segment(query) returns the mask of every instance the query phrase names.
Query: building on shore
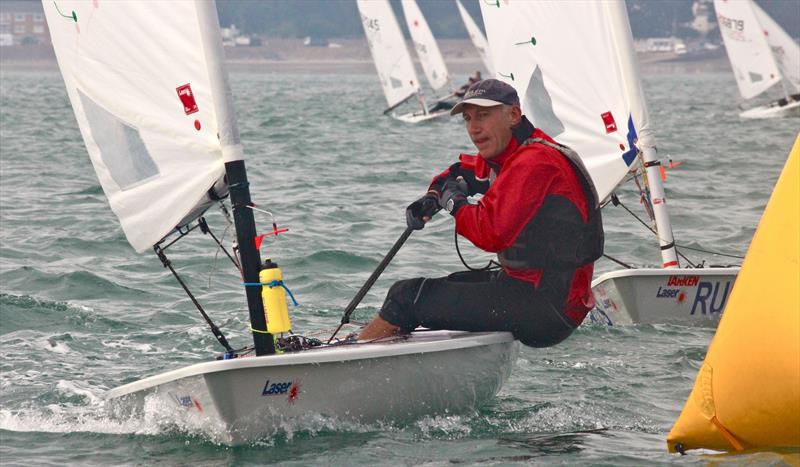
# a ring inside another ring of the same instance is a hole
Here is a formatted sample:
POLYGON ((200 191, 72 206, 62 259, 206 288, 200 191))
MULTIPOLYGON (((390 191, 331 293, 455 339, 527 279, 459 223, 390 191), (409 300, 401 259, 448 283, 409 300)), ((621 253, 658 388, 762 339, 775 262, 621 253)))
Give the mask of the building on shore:
POLYGON ((2 0, 0 4, 0 46, 46 44, 50 44, 50 37, 41 2, 13 0, 2 0))

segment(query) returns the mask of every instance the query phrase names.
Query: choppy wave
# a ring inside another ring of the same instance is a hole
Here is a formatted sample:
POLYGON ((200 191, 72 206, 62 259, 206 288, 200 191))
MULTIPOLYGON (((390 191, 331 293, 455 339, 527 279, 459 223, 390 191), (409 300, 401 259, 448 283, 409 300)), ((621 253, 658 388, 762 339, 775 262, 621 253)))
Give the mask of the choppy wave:
MULTIPOLYGON (((4 73, 0 85, 2 98, 0 214, 0 456, 7 465, 252 464, 503 464, 581 464, 646 465, 674 462, 665 452, 664 438, 687 396, 714 331, 676 326, 583 327, 564 343, 550 349, 524 349, 511 378, 494 402, 471 414, 423 419, 407 425, 363 425, 313 416, 287 424, 280 433, 249 446, 231 448, 217 444, 211 434, 159 418, 157 408, 133 418, 110 417, 101 396, 110 388, 163 371, 208 359, 222 350, 197 311, 153 254, 138 255, 130 248, 97 183, 57 72, 4 73)), ((345 306, 404 229, 404 207, 423 193, 431 177, 471 147, 458 120, 415 126, 402 125, 379 115, 384 103, 373 75, 289 75, 233 74, 232 80, 254 200, 291 231, 267 242, 261 256, 271 256, 282 266, 286 283, 294 291, 301 306, 291 309, 294 325, 301 333, 336 327, 345 306), (337 82, 338 93, 329 93, 330 82, 337 82)), ((644 84, 659 150, 684 164, 668 172, 666 190, 677 243, 703 251, 685 251, 694 262, 737 263, 714 252, 743 256, 798 128, 797 120, 739 121, 734 79, 727 74, 646 76, 644 84)), ((251 342, 240 276, 208 237, 197 234, 187 237, 167 252, 176 268, 235 347, 251 342)), ((438 276, 463 268, 453 248, 452 220, 442 215, 410 238, 364 300, 355 317, 366 320, 376 312, 393 280, 421 275, 438 276)), ((654 266, 659 260, 654 236, 619 207, 604 211, 607 253, 635 266, 654 266)), ((212 210, 206 218, 228 247, 232 238, 221 215, 212 210)), ((641 216, 637 190, 632 185, 619 188, 620 200, 641 216)), ((784 459, 768 452, 735 457, 732 462, 779 463, 784 459)), ((459 243, 469 263, 484 264, 486 257, 459 243)), ((728 458, 687 456, 682 463, 727 462, 728 458)), ((617 268, 612 262, 599 261, 597 273, 617 268)))

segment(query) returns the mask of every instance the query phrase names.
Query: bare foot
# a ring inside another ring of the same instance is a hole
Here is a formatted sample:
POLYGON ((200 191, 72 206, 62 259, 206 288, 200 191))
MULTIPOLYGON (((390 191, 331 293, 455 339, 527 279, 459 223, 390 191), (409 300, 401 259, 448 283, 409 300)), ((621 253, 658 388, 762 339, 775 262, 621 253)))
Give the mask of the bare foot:
POLYGON ((364 327, 358 337, 359 340, 372 340, 392 336, 397 334, 400 328, 399 326, 393 325, 383 319, 379 316, 376 316, 373 320, 364 327))

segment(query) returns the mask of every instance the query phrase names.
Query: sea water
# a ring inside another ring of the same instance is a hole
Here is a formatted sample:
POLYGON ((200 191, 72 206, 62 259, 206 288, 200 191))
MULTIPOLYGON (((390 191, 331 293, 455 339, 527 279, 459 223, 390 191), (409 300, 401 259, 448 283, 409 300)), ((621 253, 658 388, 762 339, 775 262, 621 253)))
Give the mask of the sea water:
MULTIPOLYGON (((782 463, 785 459, 770 453, 718 458, 694 454, 683 457, 667 454, 665 437, 685 402, 714 329, 656 325, 615 327, 585 325, 561 345, 544 349, 523 348, 510 379, 493 402, 472 413, 422 419, 410 424, 353 425, 322 419, 288 428, 251 445, 233 448, 214 444, 207 437, 151 415, 123 422, 106 416, 101 395, 111 387, 214 357, 221 349, 190 301, 151 251, 137 255, 127 243, 93 173, 59 73, 54 70, 3 71, 0 81, 0 396, 0 461, 4 465, 249 465, 253 464, 318 465, 580 464, 617 465, 724 462, 782 463)), ((286 234, 266 240, 264 251, 281 265, 285 282, 301 304, 290 309, 295 331, 335 327, 343 310, 404 229, 404 207, 423 194, 431 177, 452 163, 460 153, 473 151, 459 118, 412 127, 381 115, 384 103, 375 74, 278 74, 257 68, 230 75, 255 204, 272 213, 286 234)), ((644 85, 660 156, 683 164, 667 172, 666 191, 677 244, 707 252, 682 249, 694 263, 739 265, 800 126, 800 119, 740 121, 735 81, 729 71, 703 73, 666 69, 644 73, 644 85)), ((250 343, 245 300, 235 270, 208 237, 196 232, 169 250, 171 260, 234 346, 250 343)), ((376 312, 392 282, 401 278, 443 275, 463 268, 453 246, 453 221, 442 213, 422 231, 414 233, 362 303, 354 318, 365 321, 376 312)), ((634 266, 657 266, 661 261, 654 236, 622 208, 609 207, 604 213, 607 253, 634 266)), ((215 208, 206 216, 213 230, 229 246, 233 231, 215 208)), ((634 183, 619 189, 620 201, 643 218, 634 183)), ((461 241, 459 245, 469 264, 479 267, 491 258, 461 241)), ((617 269, 616 264, 601 259, 596 273, 617 269)), ((269 218, 256 214, 262 229, 270 229, 269 218)))

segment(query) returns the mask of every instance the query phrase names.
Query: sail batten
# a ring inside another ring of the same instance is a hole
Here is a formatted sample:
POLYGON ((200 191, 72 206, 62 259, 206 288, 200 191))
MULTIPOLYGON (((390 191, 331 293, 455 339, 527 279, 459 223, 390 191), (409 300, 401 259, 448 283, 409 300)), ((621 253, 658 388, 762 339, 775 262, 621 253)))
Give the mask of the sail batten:
POLYGON ((219 128, 207 62, 202 46, 203 38, 195 2, 92 2, 63 0, 57 3, 44 1, 43 5, 57 59, 74 112, 93 166, 111 207, 117 217, 130 244, 139 252, 148 249, 181 224, 193 220, 211 200, 207 193, 214 186, 218 195, 225 195, 222 149, 217 136, 219 128), (140 24, 149 24, 148 34, 141 34, 140 24))
POLYGON ((396 106, 406 100, 410 94, 416 93, 419 89, 419 85, 409 53, 404 38, 388 0, 357 0, 357 7, 359 11, 367 40, 386 99, 389 108, 396 106))

